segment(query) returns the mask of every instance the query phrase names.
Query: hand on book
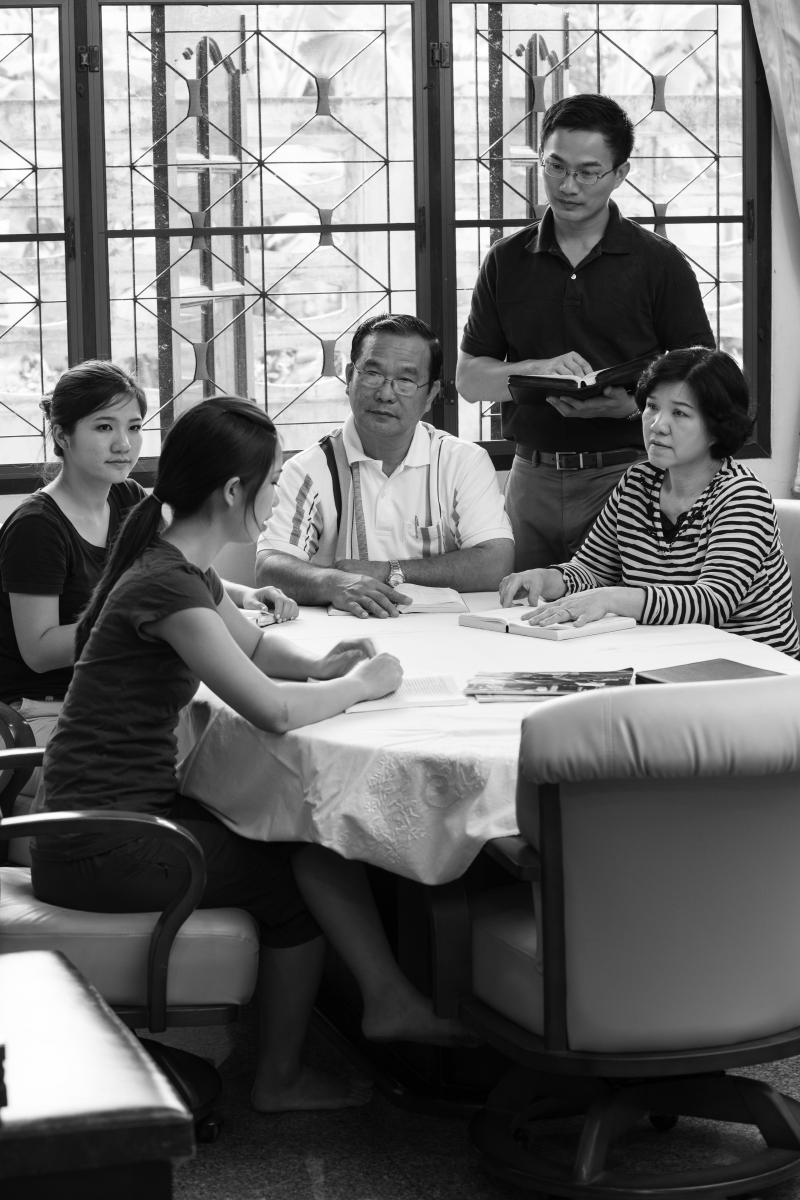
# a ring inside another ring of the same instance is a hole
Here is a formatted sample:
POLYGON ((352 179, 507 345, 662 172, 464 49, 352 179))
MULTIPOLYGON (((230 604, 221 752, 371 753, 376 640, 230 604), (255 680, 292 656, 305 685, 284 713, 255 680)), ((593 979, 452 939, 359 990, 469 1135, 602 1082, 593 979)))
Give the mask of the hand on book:
POLYGON ((624 387, 606 387, 603 395, 587 399, 577 398, 566 395, 547 395, 546 400, 562 417, 588 419, 602 418, 625 419, 630 417, 636 407, 632 398, 624 387))
POLYGON ((549 625, 570 622, 579 628, 610 615, 627 616, 638 620, 641 616, 644 604, 644 593, 640 588, 622 587, 600 587, 566 595, 559 599, 544 603, 525 614, 524 619, 532 625, 549 625))
POLYGON ((499 586, 499 596, 503 607, 508 607, 521 601, 535 606, 541 600, 547 601, 556 600, 565 594, 565 586, 562 573, 554 568, 537 568, 526 571, 513 573, 503 578, 499 586))

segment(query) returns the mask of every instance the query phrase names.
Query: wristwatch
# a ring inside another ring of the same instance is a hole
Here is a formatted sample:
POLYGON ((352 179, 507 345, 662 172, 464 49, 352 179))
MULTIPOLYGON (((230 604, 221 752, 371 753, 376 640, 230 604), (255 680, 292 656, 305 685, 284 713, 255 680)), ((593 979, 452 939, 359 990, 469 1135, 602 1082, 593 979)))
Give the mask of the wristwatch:
POLYGON ((393 588, 399 588, 405 581, 405 576, 401 567, 397 560, 391 560, 389 563, 389 570, 387 578, 388 585, 393 588))

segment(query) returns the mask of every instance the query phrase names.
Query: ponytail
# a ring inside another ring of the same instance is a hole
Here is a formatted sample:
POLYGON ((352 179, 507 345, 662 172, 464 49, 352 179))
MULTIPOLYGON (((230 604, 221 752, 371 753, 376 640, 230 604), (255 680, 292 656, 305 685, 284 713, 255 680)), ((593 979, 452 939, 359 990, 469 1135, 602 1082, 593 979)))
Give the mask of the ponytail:
POLYGON ((80 655, 111 591, 120 578, 156 539, 161 525, 161 505, 168 505, 176 519, 192 516, 202 508, 214 492, 234 476, 240 479, 246 502, 252 507, 257 493, 272 468, 278 446, 277 432, 270 418, 254 404, 238 397, 218 396, 203 401, 187 411, 173 425, 163 443, 154 491, 131 510, 120 530, 89 604, 80 619, 76 633, 76 658, 80 655))
POLYGON ((75 637, 75 658, 79 657, 103 606, 111 590, 119 578, 154 541, 161 525, 161 503, 154 491, 130 510, 116 538, 100 578, 93 592, 90 602, 79 619, 75 637))

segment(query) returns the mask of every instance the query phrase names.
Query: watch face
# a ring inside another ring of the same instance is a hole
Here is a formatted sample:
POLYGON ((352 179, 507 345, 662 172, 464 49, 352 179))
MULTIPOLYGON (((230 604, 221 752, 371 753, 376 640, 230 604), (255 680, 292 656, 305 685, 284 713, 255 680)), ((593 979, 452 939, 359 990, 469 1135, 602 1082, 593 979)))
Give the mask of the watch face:
POLYGON ((401 570, 397 570, 390 574, 388 582, 391 587, 399 587, 404 581, 404 576, 401 570))

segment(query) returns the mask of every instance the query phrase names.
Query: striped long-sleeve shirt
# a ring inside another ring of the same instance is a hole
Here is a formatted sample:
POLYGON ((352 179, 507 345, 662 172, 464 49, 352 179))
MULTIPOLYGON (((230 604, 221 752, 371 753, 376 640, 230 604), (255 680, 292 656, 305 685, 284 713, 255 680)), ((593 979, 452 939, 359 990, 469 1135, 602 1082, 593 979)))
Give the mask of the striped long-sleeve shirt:
POLYGON ((780 542, 774 505, 768 491, 750 469, 735 461, 727 459, 684 517, 672 541, 665 539, 659 500, 664 472, 646 462, 633 465, 618 483, 576 556, 561 567, 568 593, 606 586, 640 587, 644 593, 643 624, 705 623, 763 642, 796 657, 800 652, 800 640, 793 612, 791 578, 780 542))

